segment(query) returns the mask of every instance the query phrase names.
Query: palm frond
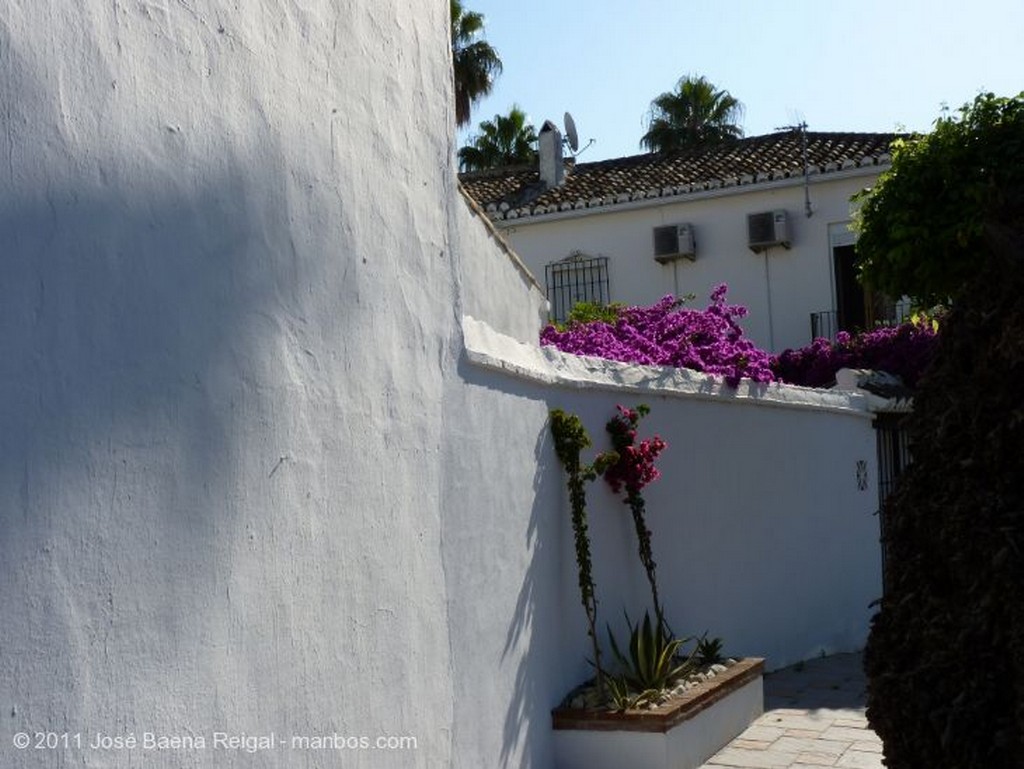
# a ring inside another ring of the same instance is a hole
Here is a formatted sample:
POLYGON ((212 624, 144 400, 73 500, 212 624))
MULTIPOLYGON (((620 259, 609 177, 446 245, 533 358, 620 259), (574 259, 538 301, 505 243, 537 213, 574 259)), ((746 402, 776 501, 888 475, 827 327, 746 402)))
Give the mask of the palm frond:
POLYGON ((537 136, 535 130, 524 111, 514 104, 507 115, 495 115, 493 120, 480 122, 479 133, 472 137, 469 144, 459 149, 458 158, 461 171, 472 171, 531 163, 535 160, 537 136))
POLYGON ((472 106, 491 91, 495 78, 502 72, 502 62, 496 51, 485 41, 477 38, 482 34, 484 27, 484 18, 482 14, 465 10, 460 0, 450 0, 452 58, 456 108, 456 120, 459 127, 469 124, 472 106))
POLYGON ((743 110, 742 104, 725 90, 716 89, 706 78, 688 76, 680 79, 674 91, 662 93, 653 100, 648 115, 647 131, 641 139, 640 146, 652 152, 670 152, 743 138, 743 129, 736 123, 742 118, 743 110))

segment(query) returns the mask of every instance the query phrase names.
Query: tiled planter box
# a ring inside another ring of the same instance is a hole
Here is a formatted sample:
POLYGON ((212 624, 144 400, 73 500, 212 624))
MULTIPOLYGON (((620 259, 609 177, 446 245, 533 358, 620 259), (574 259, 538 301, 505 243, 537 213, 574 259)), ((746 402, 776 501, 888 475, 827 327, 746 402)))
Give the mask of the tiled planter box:
POLYGON ((556 766, 565 769, 695 769, 744 730, 763 713, 763 658, 747 658, 739 661, 723 673, 665 704, 650 710, 611 712, 599 710, 559 708, 553 711, 553 720, 556 766))

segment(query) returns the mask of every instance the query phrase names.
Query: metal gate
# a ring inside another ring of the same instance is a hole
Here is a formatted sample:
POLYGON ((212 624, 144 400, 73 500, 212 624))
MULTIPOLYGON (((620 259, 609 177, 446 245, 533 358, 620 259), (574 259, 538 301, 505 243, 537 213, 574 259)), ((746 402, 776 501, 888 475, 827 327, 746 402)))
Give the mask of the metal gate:
POLYGON ((878 489, 879 493, 879 517, 881 544, 883 590, 887 590, 888 584, 887 561, 887 550, 889 538, 889 524, 890 520, 887 510, 887 502, 897 481, 911 461, 910 441, 904 422, 908 414, 901 412, 879 413, 875 419, 876 440, 879 475, 878 489))

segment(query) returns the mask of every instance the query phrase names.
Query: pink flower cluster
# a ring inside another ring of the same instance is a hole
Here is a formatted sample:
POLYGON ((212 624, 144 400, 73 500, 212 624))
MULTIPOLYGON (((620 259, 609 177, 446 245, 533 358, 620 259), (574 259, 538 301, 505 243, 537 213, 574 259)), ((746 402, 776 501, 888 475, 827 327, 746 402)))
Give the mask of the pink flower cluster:
POLYGON ((747 315, 747 309, 741 306, 725 304, 727 286, 722 284, 712 292, 710 305, 703 311, 684 308, 679 300, 670 295, 649 307, 629 307, 621 310, 614 324, 598 321, 572 325, 562 332, 551 324, 541 332, 541 345, 551 345, 564 352, 599 357, 628 363, 679 367, 723 376, 728 385, 736 387, 743 376, 762 383, 775 380, 771 367, 771 356, 744 337, 737 320, 747 315))
POLYGON ((616 407, 619 413, 607 423, 606 428, 611 437, 613 448, 619 458, 605 470, 604 477, 616 494, 624 487, 629 497, 637 496, 646 485, 660 477, 660 473, 654 465, 656 458, 667 446, 666 442, 656 435, 652 438, 636 443, 637 429, 640 418, 648 412, 647 406, 640 406, 636 409, 627 409, 620 405, 616 407))
POLYGON ((825 388, 834 385, 835 373, 841 368, 868 368, 898 375, 912 390, 937 351, 937 334, 929 323, 907 323, 852 335, 840 331, 835 342, 817 338, 808 346, 773 356, 746 339, 736 320, 747 315, 746 307, 725 304, 726 285, 715 288, 708 308, 702 311, 684 308, 680 301, 669 295, 650 307, 630 307, 620 310, 614 323, 595 321, 571 324, 564 332, 551 324, 541 332, 540 342, 565 352, 637 364, 679 367, 722 376, 729 386, 736 387, 743 376, 757 382, 777 381, 811 387, 825 388))
POLYGON ((816 339, 809 345, 795 350, 786 350, 772 361, 772 367, 777 379, 790 384, 822 388, 834 385, 836 372, 841 368, 856 368, 883 371, 900 377, 909 388, 914 389, 920 377, 936 354, 939 338, 930 323, 907 322, 898 326, 883 327, 853 336, 845 332, 839 332, 834 343, 822 338, 816 339))

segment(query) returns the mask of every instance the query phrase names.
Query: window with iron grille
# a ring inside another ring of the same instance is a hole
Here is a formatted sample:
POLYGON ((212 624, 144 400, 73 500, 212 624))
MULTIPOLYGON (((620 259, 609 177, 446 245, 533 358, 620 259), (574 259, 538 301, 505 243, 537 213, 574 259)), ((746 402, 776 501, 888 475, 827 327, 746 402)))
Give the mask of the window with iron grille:
POLYGON ((577 252, 564 259, 549 264, 545 267, 546 287, 547 295, 550 305, 550 319, 554 322, 564 323, 571 309, 579 302, 589 302, 605 306, 610 302, 608 268, 608 256, 591 257, 577 252))

